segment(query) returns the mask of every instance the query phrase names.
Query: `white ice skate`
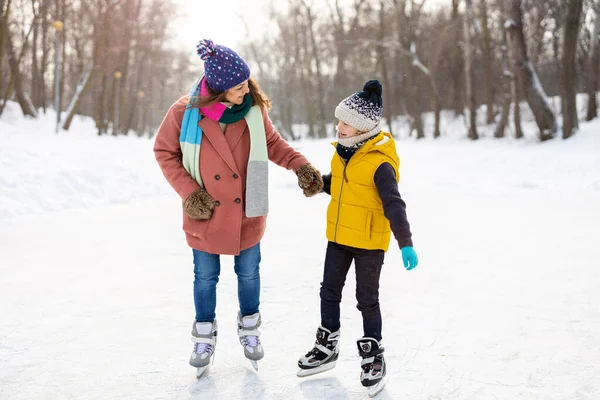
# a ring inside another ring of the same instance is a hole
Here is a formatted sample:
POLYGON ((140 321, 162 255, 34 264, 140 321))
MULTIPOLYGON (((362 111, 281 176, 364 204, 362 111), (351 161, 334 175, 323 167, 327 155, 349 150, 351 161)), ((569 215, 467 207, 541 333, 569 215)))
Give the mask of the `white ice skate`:
POLYGON ((214 362, 214 354, 217 338, 217 323, 216 320, 213 322, 194 322, 192 330, 192 335, 191 339, 194 343, 194 347, 189 362, 191 366, 197 368, 196 375, 197 379, 201 378, 212 362, 214 362))
POLYGON ((240 342, 244 349, 244 356, 249 359, 254 369, 258 372, 258 365, 257 361, 262 359, 264 357, 264 353, 260 338, 260 332, 258 328, 261 324, 261 316, 259 312, 252 315, 242 317, 240 312, 238 312, 237 322, 238 324, 238 334, 240 342))

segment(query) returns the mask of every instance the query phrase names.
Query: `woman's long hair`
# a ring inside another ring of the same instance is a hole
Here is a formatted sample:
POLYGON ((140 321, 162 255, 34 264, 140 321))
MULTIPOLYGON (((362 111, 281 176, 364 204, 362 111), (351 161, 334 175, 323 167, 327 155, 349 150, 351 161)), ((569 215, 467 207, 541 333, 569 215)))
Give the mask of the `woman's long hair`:
MULTIPOLYGON (((257 105, 268 110, 270 110, 272 104, 270 100, 267 96, 261 89, 257 81, 252 77, 248 79, 249 93, 253 99, 253 106, 257 105)), ((192 99, 192 107, 197 108, 206 107, 218 102, 224 102, 226 93, 225 91, 221 92, 215 91, 206 84, 209 95, 205 97, 196 97, 192 99)), ((187 96, 183 100, 187 102, 188 98, 187 96)))

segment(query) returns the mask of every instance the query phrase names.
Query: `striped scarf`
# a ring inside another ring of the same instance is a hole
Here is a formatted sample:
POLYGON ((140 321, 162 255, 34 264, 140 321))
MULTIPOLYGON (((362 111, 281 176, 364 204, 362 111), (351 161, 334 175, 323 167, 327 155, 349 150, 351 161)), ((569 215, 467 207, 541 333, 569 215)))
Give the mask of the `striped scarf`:
POLYGON ((229 124, 245 118, 250 132, 250 154, 247 168, 246 185, 245 213, 248 218, 268 215, 268 155, 265 130, 260 107, 252 105, 252 98, 250 94, 246 95, 242 104, 229 108, 219 102, 200 109, 192 106, 192 101, 200 96, 209 95, 203 75, 192 88, 183 118, 180 136, 180 146, 183 154, 182 161, 184 168, 200 186, 204 188, 200 168, 200 148, 202 141, 202 130, 198 124, 201 119, 200 110, 207 117, 218 122, 229 124))

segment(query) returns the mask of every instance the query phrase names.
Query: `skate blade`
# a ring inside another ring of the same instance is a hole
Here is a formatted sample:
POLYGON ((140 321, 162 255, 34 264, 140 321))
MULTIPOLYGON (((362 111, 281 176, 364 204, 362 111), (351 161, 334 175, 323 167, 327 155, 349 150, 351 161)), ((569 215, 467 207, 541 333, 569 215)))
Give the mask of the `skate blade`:
POLYGON ((305 377, 317 374, 328 371, 334 368, 336 364, 335 360, 332 362, 328 363, 321 365, 321 366, 309 369, 299 369, 297 373, 298 378, 299 377, 305 377))
POLYGON ((258 362, 255 360, 250 360, 250 361, 252 365, 256 372, 257 370, 258 372, 258 362))
POLYGON ((367 388, 367 393, 370 398, 372 398, 376 396, 383 391, 385 387, 387 382, 387 378, 385 376, 378 384, 371 386, 367 388))
POLYGON ((196 376, 198 380, 199 379, 202 377, 209 367, 209 365, 207 365, 203 367, 198 367, 196 372, 196 376))

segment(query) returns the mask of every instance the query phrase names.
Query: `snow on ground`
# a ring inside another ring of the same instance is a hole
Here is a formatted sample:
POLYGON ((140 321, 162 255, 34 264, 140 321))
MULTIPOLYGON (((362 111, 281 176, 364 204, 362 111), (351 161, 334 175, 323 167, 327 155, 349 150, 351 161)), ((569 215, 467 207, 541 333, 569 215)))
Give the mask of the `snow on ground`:
MULTIPOLYGON (((39 122, 4 118, 0 125, 0 399, 361 399, 367 397, 358 380, 359 364, 355 342, 361 333, 360 313, 355 309, 353 273, 349 274, 343 300, 341 357, 335 370, 302 380, 295 376, 297 358, 311 347, 319 317, 318 291, 326 242, 324 235, 327 195, 304 199, 292 173, 273 166, 271 170, 271 210, 267 232, 262 244, 262 339, 267 352, 257 374, 245 359, 236 332, 237 296, 231 257, 224 257, 218 295, 219 338, 215 363, 208 376, 197 382, 187 362, 192 345, 188 338, 193 317, 191 253, 180 229, 180 203, 156 168, 149 140, 128 138, 96 138, 89 120, 79 119, 72 133, 55 136, 50 115, 39 122)), ((600 122, 583 124, 577 136, 567 141, 556 140, 540 144, 531 139, 523 141, 487 139, 473 143, 450 131, 440 140, 402 140, 398 143, 402 164, 401 194, 405 198, 421 263, 415 271, 405 272, 398 249, 388 252, 381 281, 381 302, 390 381, 379 399, 600 399, 600 310, 600 250, 597 246, 600 216, 600 122)), ((326 141, 305 141, 293 144, 325 172, 333 149, 326 141)))

